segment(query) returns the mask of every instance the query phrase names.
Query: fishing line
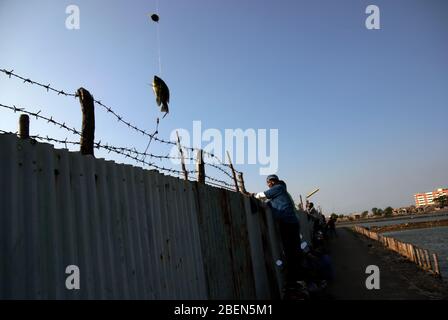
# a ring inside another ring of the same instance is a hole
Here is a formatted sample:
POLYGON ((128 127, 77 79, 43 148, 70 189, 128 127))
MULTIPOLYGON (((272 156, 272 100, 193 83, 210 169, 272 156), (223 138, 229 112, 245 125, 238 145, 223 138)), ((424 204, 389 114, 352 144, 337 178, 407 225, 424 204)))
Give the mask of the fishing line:
POLYGON ((154 135, 151 136, 148 144, 144 152, 143 158, 143 162, 146 158, 146 153, 149 148, 150 145, 153 139, 153 137, 154 137, 158 134, 159 122, 159 118, 157 118, 156 131, 155 129, 154 135))
MULTIPOLYGON (((156 29, 157 45, 158 59, 159 75, 161 78, 162 74, 162 70, 161 53, 160 29, 158 18, 159 16, 159 0, 156 0, 156 16, 157 14, 156 29)), ((158 134, 159 124, 159 119, 157 116, 156 125, 156 130, 155 130, 153 135, 151 136, 147 146, 146 147, 145 152, 144 150, 143 161, 144 161, 146 157, 146 152, 147 152, 154 137, 158 134)), ((151 87, 153 87, 153 84, 151 84, 151 87)))
MULTIPOLYGON (((159 75, 162 76, 162 69, 161 56, 161 52, 160 29, 159 24, 158 22, 156 27, 157 37, 158 55, 159 71, 159 75)), ((156 0, 156 13, 159 17, 159 0, 156 0)))

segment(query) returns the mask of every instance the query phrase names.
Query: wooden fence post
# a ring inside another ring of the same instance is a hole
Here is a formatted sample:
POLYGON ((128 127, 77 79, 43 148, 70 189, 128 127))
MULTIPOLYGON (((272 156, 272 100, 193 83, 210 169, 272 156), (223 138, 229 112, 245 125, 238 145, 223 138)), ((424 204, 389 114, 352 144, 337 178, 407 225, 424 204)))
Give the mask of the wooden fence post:
POLYGON ((424 270, 426 265, 425 261, 424 254, 422 249, 418 248, 419 253, 421 261, 421 265, 424 270))
POLYGON ((25 114, 21 114, 19 120, 19 137, 22 139, 28 139, 29 137, 29 116, 25 114))
POLYGON ((406 243, 403 245, 405 246, 406 254, 409 260, 412 260, 412 257, 411 252, 409 246, 409 245, 410 244, 406 243))
POLYGON ((94 143, 95 123, 94 100, 91 94, 85 88, 80 88, 77 92, 80 101, 82 113, 82 131, 81 135, 80 148, 81 154, 86 155, 94 155, 94 143))
POLYGON ((416 247, 413 244, 407 243, 397 240, 394 238, 382 236, 374 232, 369 231, 363 227, 355 226, 354 225, 353 229, 359 233, 363 234, 368 237, 373 239, 375 238, 387 248, 400 254, 401 255, 406 257, 413 262, 420 268, 426 271, 430 271, 437 276, 441 277, 439 266, 438 257, 436 253, 433 253, 431 256, 428 250, 416 247))
POLYGON ((421 254, 423 258, 423 262, 424 268, 425 269, 427 270, 428 268, 427 261, 425 253, 425 250, 423 249, 419 249, 421 250, 421 254))
POLYGON ((423 251, 419 248, 417 248, 417 250, 419 254, 420 260, 419 258, 420 262, 420 266, 424 269, 425 268, 425 264, 423 251))
POLYGON ((429 257, 428 250, 425 249, 421 250, 423 251, 423 255, 425 258, 425 268, 429 270, 430 268, 431 270, 431 262, 429 261, 429 257))
POLYGON ((243 173, 241 172, 239 173, 238 174, 239 186, 241 193, 246 194, 247 194, 247 192, 245 188, 245 184, 244 182, 243 173))
POLYGON ((414 262, 418 264, 418 260, 417 253, 415 249, 414 245, 410 244, 412 254, 413 260, 414 262))
POLYGON ((229 163, 232 173, 235 186, 236 192, 239 192, 239 190, 236 174, 235 170, 233 166, 229 152, 227 150, 227 154, 229 163))
POLYGON ((438 257, 436 253, 433 253, 433 255, 434 269, 435 275, 436 273, 439 277, 440 276, 440 272, 439 267, 438 257))
POLYGON ((203 160, 203 151, 201 148, 197 153, 197 165, 198 179, 198 183, 203 184, 205 184, 205 168, 203 160))
POLYGON ((186 169, 183 153, 182 147, 180 143, 180 139, 178 133, 178 131, 176 131, 177 139, 177 144, 179 151, 181 159, 181 163, 182 169, 184 176, 184 178, 187 182, 188 178, 188 173, 186 169))
POLYGON ((418 249, 419 248, 414 247, 414 248, 416 255, 417 264, 421 267, 421 262, 420 253, 418 249))

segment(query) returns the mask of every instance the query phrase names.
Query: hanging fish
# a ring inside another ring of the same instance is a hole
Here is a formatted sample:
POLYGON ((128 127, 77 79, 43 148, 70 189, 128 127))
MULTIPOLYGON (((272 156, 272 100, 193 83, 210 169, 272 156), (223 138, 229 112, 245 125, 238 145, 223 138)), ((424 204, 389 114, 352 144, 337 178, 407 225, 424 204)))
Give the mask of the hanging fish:
POLYGON ((151 17, 152 21, 157 22, 159 22, 159 16, 157 14, 153 14, 149 17, 151 17))
POLYGON ((165 82, 160 78, 154 75, 154 79, 152 85, 154 93, 156 97, 156 101, 158 106, 161 106, 161 112, 165 112, 164 118, 169 112, 169 108, 168 107, 170 96, 169 89, 165 82))

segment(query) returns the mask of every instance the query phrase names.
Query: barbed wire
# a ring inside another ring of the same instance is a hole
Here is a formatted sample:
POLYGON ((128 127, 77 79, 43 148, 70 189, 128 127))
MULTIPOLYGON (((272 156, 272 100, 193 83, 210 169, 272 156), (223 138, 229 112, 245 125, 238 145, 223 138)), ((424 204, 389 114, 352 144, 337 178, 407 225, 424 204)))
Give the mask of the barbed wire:
MULTIPOLYGON (((98 149, 102 148, 118 154, 120 154, 135 161, 144 165, 149 165, 147 166, 153 167, 162 171, 171 173, 184 174, 183 171, 178 170, 164 167, 165 166, 159 166, 155 164, 141 159, 136 156, 132 155, 131 153, 127 153, 116 148, 111 146, 102 145, 99 143, 95 143, 95 147, 98 149)), ((196 170, 187 170, 187 174, 192 174, 196 173, 196 170)))
MULTIPOLYGON (((45 120, 47 122, 64 129, 72 133, 82 137, 82 133, 78 130, 67 125, 56 120, 51 117, 41 115, 41 109, 37 112, 33 112, 29 111, 22 107, 16 107, 15 105, 11 106, 5 105, 0 103, 0 107, 6 109, 13 111, 14 113, 19 112, 28 115, 37 119, 45 120)), ((107 147, 113 148, 122 152, 126 152, 147 156, 153 158, 162 159, 179 160, 182 158, 178 156, 159 155, 148 153, 139 152, 136 148, 118 147, 106 144, 107 147)), ((186 158, 191 161, 195 161, 195 158, 186 158)))
POLYGON ((216 165, 210 163, 206 163, 204 162, 205 165, 212 167, 220 171, 227 176, 232 179, 233 179, 233 176, 229 173, 220 167, 216 165))
MULTIPOLYGON (((177 157, 156 155, 149 153, 143 153, 131 148, 119 147, 107 144, 101 144, 101 140, 98 142, 93 142, 96 149, 104 149, 124 156, 144 165, 147 165, 166 172, 184 174, 183 171, 167 168, 163 166, 159 166, 154 163, 145 161, 145 160, 138 158, 138 155, 146 155, 154 158, 163 159, 181 159, 181 157, 177 157)), ((69 132, 82 137, 82 133, 75 128, 73 128, 50 117, 45 116, 40 114, 41 110, 37 112, 32 112, 25 109, 14 106, 5 105, 0 103, 0 107, 6 109, 13 111, 14 113, 19 112, 45 121, 68 131, 69 132)), ((63 143, 68 150, 67 144, 76 145, 80 145, 81 143, 77 141, 69 141, 67 138, 64 140, 57 139, 46 136, 45 138, 36 134, 33 138, 50 142, 63 143)), ((225 186, 232 187, 232 185, 222 180, 206 176, 209 180, 223 184, 225 186)), ((221 168, 213 164, 207 163, 208 166, 214 167, 222 172, 231 178, 231 175, 221 168)), ((187 170, 188 175, 197 173, 197 170, 187 170)), ((191 161, 195 161, 195 159, 190 157, 185 157, 191 161)))
MULTIPOLYGON (((99 100, 94 99, 94 102, 104 108, 107 112, 112 114, 117 120, 125 125, 129 128, 141 134, 150 138, 150 142, 153 140, 161 143, 174 146, 178 144, 176 142, 157 137, 158 130, 151 134, 144 130, 139 128, 128 121, 124 120, 122 116, 118 115, 113 109, 104 104, 99 100)), ((230 168, 230 165, 225 163, 218 157, 212 153, 202 150, 203 154, 217 160, 220 165, 230 168)), ((198 151, 201 149, 191 147, 187 147, 182 145, 179 146, 184 149, 191 151, 198 151)), ((235 168, 234 171, 239 172, 235 168)), ((206 163, 210 165, 214 164, 206 163)))
POLYGON ((9 71, 5 69, 0 69, 0 72, 2 72, 6 74, 9 78, 14 77, 21 80, 25 83, 33 84, 46 89, 48 91, 46 92, 52 91, 60 95, 68 96, 77 98, 75 97, 79 96, 75 93, 74 94, 70 93, 66 93, 65 91, 56 89, 51 86, 51 84, 45 85, 36 81, 29 79, 31 78, 26 78, 14 73, 14 70, 9 71))
POLYGON ((145 156, 162 160, 162 159, 173 160, 180 160, 182 159, 191 161, 195 162, 196 161, 194 158, 188 157, 173 156, 165 155, 158 155, 151 153, 138 151, 135 147, 131 148, 125 147, 120 147, 112 146, 112 145, 108 147, 110 147, 120 151, 127 152, 138 155, 139 156, 145 156))
MULTIPOLYGON (((176 142, 156 137, 158 133, 157 130, 152 134, 145 130, 139 128, 135 125, 133 125, 130 121, 124 120, 124 117, 115 112, 113 109, 105 104, 103 104, 101 100, 94 99, 94 102, 99 105, 103 108, 109 113, 113 115, 117 120, 125 125, 129 128, 160 143, 171 145, 176 145, 176 142)), ((9 78, 13 77, 23 81, 25 83, 27 83, 41 87, 47 90, 47 92, 51 91, 61 95, 72 97, 78 97, 78 93, 68 93, 63 90, 59 90, 51 86, 51 84, 45 85, 41 83, 19 75, 12 70, 0 69, 0 72, 6 74, 9 78)), ((225 163, 214 154, 209 152, 203 151, 203 154, 211 157, 217 160, 219 164, 228 167, 231 165, 225 163)), ((193 151, 197 151, 200 149, 196 148, 181 146, 184 148, 193 151)))
MULTIPOLYGON (((19 108, 15 106, 11 106, 5 105, 0 103, 0 107, 3 108, 8 109, 14 112, 18 112, 40 119, 47 121, 47 122, 64 129, 78 136, 82 137, 82 133, 75 128, 68 127, 65 123, 59 122, 52 117, 48 118, 47 116, 41 115, 41 111, 36 112, 32 112, 28 111, 24 108, 19 108)), ((130 155, 136 152, 138 153, 138 151, 128 148, 120 147, 116 147, 108 144, 102 145, 100 141, 94 143, 96 148, 100 148, 100 147, 125 156, 133 159, 141 163, 163 170, 169 171, 168 168, 158 166, 154 163, 144 161, 135 156, 130 155)), ((164 156, 149 154, 146 155, 153 157, 156 157, 160 159, 171 159, 172 157, 168 156, 164 156)), ((60 141, 56 141, 52 137, 53 141, 64 143, 67 145, 67 143, 72 144, 80 144, 80 142, 69 142, 68 140, 60 141)))
POLYGON ((14 104, 11 108, 11 106, 5 105, 0 103, 0 107, 6 109, 8 109, 14 112, 14 113, 19 112, 26 114, 35 118, 47 121, 47 122, 64 129, 74 134, 81 136, 81 132, 74 128, 67 126, 65 122, 62 123, 55 120, 51 117, 49 118, 40 114, 41 110, 37 112, 32 112, 28 111, 24 108, 20 108, 15 106, 14 104))
MULTIPOLYGON (((170 168, 167 168, 163 166, 159 166, 151 162, 143 161, 137 157, 125 152, 118 149, 112 146, 107 145, 103 145, 99 142, 94 142, 94 147, 97 149, 104 149, 110 152, 116 153, 128 158, 135 160, 136 162, 144 164, 162 171, 172 173, 183 175, 183 171, 178 170, 170 168)), ((30 135, 30 139, 38 139, 38 140, 50 142, 62 144, 68 149, 68 145, 80 145, 81 142, 68 140, 67 138, 63 140, 46 136, 34 135, 30 135)), ((0 129, 0 133, 7 134, 12 134, 17 135, 17 132, 10 132, 0 129)), ((196 173, 195 169, 194 170, 186 171, 190 174, 196 173)))
MULTIPOLYGON (((146 164, 156 168, 162 171, 177 175, 179 177, 183 177, 184 172, 179 170, 157 166, 142 160, 134 156, 127 154, 115 149, 114 147, 103 145, 97 142, 94 143, 96 149, 105 149, 110 152, 114 152, 122 155, 128 158, 130 158, 140 163, 146 164)), ((80 142, 76 141, 71 141, 66 138, 65 140, 49 137, 50 136, 30 135, 30 139, 45 141, 55 143, 63 144, 68 150, 68 144, 73 145, 80 145, 80 142)), ((219 187, 224 188, 228 190, 233 191, 232 186, 224 181, 214 178, 206 176, 209 181, 208 184, 219 187)), ((16 135, 19 133, 15 132, 7 131, 0 129, 0 134, 9 134, 16 135)), ((195 170, 186 171, 189 173, 190 181, 197 181, 191 178, 191 174, 195 174, 198 172, 195 170)))
POLYGON ((221 180, 208 177, 205 178, 210 181, 207 182, 207 184, 211 184, 209 185, 220 187, 230 191, 235 191, 234 186, 221 180), (216 183, 217 182, 219 183, 216 183))

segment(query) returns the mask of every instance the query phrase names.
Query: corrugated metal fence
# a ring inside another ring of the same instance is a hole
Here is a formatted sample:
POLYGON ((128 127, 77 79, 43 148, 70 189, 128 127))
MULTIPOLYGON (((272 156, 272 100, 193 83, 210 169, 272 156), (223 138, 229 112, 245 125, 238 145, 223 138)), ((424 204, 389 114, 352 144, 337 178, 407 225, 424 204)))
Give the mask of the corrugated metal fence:
POLYGON ((22 140, 13 135, 0 135, 0 299, 275 299, 280 297, 281 272, 274 264, 280 257, 280 247, 275 226, 270 213, 261 203, 240 194, 163 175, 157 172, 82 155, 64 150, 55 150, 52 145, 39 143, 32 140, 22 140), (66 290, 66 268, 71 264, 80 268, 81 290, 66 290))

